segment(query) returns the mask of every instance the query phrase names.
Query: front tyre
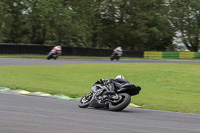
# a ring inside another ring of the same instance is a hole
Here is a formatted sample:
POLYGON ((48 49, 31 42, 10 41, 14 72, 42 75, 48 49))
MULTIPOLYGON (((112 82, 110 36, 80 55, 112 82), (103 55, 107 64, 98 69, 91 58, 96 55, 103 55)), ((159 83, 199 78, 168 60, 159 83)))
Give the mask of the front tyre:
POLYGON ((48 60, 52 58, 52 54, 48 54, 47 59, 48 60))
POLYGON ((89 105, 92 99, 92 95, 93 97, 92 93, 90 93, 86 95, 81 98, 78 105, 80 108, 87 108, 89 105))
POLYGON ((114 111, 120 111, 127 107, 129 104, 131 100, 131 96, 129 94, 125 93, 121 93, 120 92, 119 97, 122 97, 120 98, 122 99, 117 102, 110 102, 108 106, 109 108, 109 110, 114 111))
POLYGON ((112 62, 114 58, 112 55, 110 59, 112 62))

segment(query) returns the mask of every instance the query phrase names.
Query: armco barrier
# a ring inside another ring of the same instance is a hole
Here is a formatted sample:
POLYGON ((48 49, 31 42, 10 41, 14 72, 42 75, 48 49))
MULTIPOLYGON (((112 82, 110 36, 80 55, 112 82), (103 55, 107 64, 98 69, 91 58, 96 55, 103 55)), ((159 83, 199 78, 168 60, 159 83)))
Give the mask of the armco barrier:
MULTIPOLYGON (((0 44, 0 54, 34 54, 47 55, 54 46, 45 45, 29 44, 23 44, 25 45, 17 44, 0 44)), ((76 47, 72 47, 62 46, 62 55, 73 56, 93 56, 106 57, 111 56, 111 55, 113 51, 112 49, 102 49, 88 48, 76 47)), ((123 56, 126 57, 136 57, 143 58, 144 52, 142 51, 125 51, 127 50, 123 51, 123 56)))

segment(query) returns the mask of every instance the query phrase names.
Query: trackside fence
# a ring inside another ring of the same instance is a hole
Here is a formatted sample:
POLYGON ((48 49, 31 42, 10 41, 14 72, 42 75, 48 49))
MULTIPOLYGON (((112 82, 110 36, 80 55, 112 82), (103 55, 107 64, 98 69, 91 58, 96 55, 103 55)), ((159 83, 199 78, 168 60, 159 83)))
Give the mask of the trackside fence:
MULTIPOLYGON (((34 54, 47 55, 54 46, 45 45, 27 44, 0 44, 0 54, 34 54)), ((95 56, 104 57, 111 56, 111 55, 113 51, 112 49, 102 49, 88 48, 76 47, 72 47, 62 46, 62 55, 71 56, 95 56)), ((142 51, 123 51, 123 56, 126 57, 134 57, 143 58, 144 56, 144 52, 142 51)))
MULTIPOLYGON (((47 45, 27 44, 10 44, 0 43, 0 54, 34 54, 47 55, 54 46, 47 45)), ((174 59, 178 58, 183 59, 200 58, 200 52, 170 52, 166 51, 162 52, 156 51, 129 51, 125 50, 124 52, 123 50, 123 56, 126 57, 148 58, 174 58, 174 59)), ((112 49, 104 49, 88 48, 76 47, 72 47, 62 46, 62 51, 63 51, 62 55, 71 56, 90 56, 107 57, 111 55, 113 51, 112 49)))

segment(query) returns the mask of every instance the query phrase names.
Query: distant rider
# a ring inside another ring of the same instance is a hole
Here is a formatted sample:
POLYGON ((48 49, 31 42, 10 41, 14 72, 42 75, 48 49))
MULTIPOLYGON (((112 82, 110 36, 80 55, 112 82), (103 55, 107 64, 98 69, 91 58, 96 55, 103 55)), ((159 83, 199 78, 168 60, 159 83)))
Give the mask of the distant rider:
POLYGON ((118 56, 122 56, 123 52, 123 51, 121 47, 118 47, 113 50, 113 51, 118 53, 118 56))
POLYGON ((53 52, 58 56, 62 54, 62 50, 61 46, 56 46, 50 51, 53 52))
POLYGON ((59 57, 58 56, 62 54, 62 50, 61 46, 55 46, 50 52, 47 56, 47 58, 48 60, 52 58, 55 60, 59 57))

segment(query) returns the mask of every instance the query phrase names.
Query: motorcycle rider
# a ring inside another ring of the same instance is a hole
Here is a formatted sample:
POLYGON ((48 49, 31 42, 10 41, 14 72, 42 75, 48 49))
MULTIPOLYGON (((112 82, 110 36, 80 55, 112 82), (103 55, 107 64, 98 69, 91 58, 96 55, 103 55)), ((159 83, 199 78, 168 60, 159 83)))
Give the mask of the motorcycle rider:
POLYGON ((123 53, 123 51, 121 47, 118 47, 114 49, 110 59, 112 62, 115 58, 118 62, 123 53))
POLYGON ((113 50, 115 54, 116 51, 118 54, 118 56, 122 56, 123 52, 122 48, 120 46, 118 47, 113 50))
POLYGON ((100 79, 100 81, 98 81, 94 84, 105 84, 109 86, 110 92, 112 92, 116 90, 117 89, 118 89, 123 85, 127 83, 129 83, 129 81, 125 79, 123 75, 118 75, 118 77, 117 75, 115 79, 108 78, 106 79, 100 79))
POLYGON ((62 54, 62 50, 61 46, 55 46, 51 51, 51 52, 55 52, 57 56, 61 55, 62 54))
POLYGON ((62 52, 62 47, 60 46, 57 46, 53 47, 53 49, 49 52, 52 53, 54 54, 54 59, 57 59, 60 54, 61 56, 62 52))
POLYGON ((105 79, 100 79, 100 81, 97 81, 91 88, 92 91, 81 98, 79 104, 77 105, 81 108, 93 107, 96 108, 106 108, 112 111, 120 111, 126 108, 131 101, 131 96, 139 94, 139 91, 142 89, 138 86, 133 85, 135 84, 130 84, 129 81, 125 80, 124 76, 120 75, 119 75, 114 79, 109 78, 105 79))

